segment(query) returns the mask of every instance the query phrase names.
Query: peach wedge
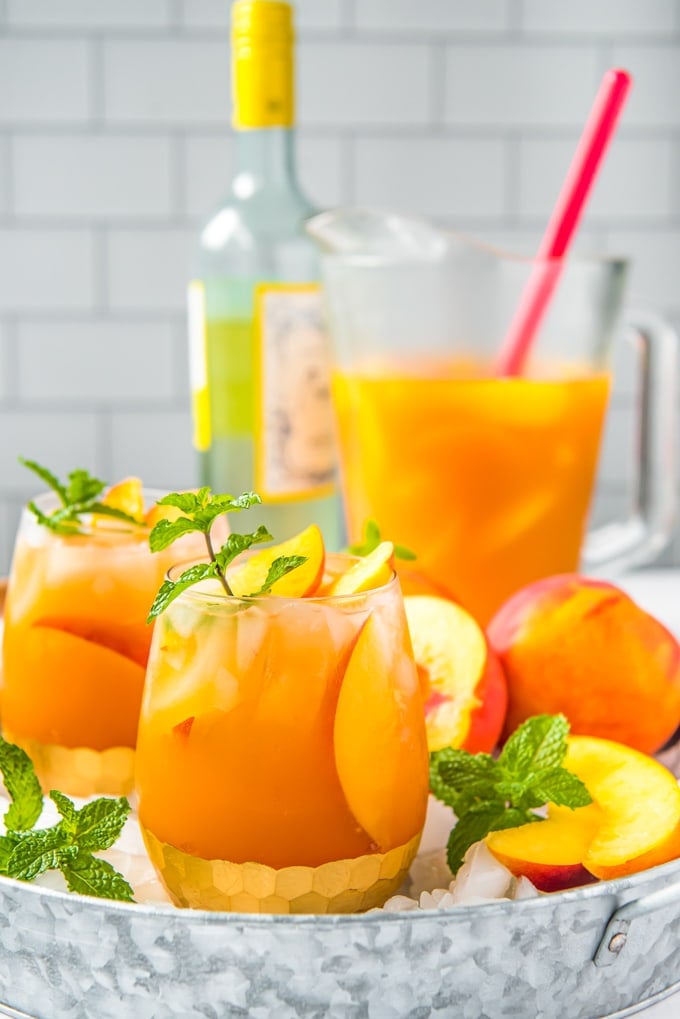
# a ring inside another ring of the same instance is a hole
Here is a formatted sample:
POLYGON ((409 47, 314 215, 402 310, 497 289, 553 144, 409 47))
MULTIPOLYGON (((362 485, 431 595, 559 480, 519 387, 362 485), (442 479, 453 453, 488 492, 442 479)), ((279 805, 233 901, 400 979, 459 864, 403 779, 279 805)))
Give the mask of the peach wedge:
POLYGON ((582 779, 591 794, 594 804, 573 810, 549 804, 548 820, 490 834, 486 840, 489 848, 514 874, 527 876, 543 890, 554 890, 584 883, 582 870, 599 879, 617 878, 675 859, 680 853, 680 787, 672 774, 652 758, 624 745, 592 737, 574 736, 569 738, 564 766, 582 779))
POLYGON ((351 565, 346 571, 336 578, 328 588, 326 593, 330 596, 352 595, 375 589, 389 582, 393 574, 392 564, 394 553, 394 548, 391 542, 386 541, 379 544, 374 550, 351 565))
POLYGON ((371 615, 362 629, 344 674, 338 700, 334 726, 335 760, 339 779, 348 805, 357 822, 370 836, 381 853, 404 844, 421 829, 424 822, 428 793, 427 747, 416 673, 406 647, 395 647, 391 630, 377 616, 371 615))
POLYGON ((278 580, 271 589, 271 594, 293 598, 314 595, 323 577, 325 562, 325 549, 322 534, 316 524, 309 527, 288 540, 265 549, 253 555, 240 564, 236 563, 227 573, 228 581, 235 596, 246 597, 260 589, 264 584, 271 566, 278 557, 298 555, 305 557, 307 561, 278 580))

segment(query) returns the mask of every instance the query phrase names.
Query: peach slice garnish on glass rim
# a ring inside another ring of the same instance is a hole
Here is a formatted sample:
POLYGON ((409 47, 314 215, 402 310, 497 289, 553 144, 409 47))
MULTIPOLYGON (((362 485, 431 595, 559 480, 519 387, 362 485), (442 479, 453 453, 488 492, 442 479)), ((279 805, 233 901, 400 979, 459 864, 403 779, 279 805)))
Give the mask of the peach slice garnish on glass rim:
POLYGON ((375 549, 365 556, 352 563, 350 567, 331 582, 324 592, 329 596, 339 596, 359 594, 382 586, 388 583, 392 577, 393 572, 394 545, 390 542, 386 541, 380 543, 375 549))
POLYGON ((227 572, 227 580, 234 595, 238 597, 246 597, 259 590, 265 582, 270 568, 275 560, 280 557, 298 555, 305 557, 305 562, 275 582, 271 589, 271 594, 291 598, 314 595, 323 577, 325 562, 325 547, 320 529, 315 525, 311 525, 300 533, 285 541, 254 554, 243 563, 236 562, 227 572))

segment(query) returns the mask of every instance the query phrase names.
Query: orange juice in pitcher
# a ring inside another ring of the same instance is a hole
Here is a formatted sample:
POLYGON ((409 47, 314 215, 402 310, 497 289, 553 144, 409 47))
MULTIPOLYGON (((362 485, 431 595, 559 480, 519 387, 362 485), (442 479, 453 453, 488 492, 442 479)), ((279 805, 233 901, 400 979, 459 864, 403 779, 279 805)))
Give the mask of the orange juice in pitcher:
MULTIPOLYGON (((339 209, 311 219, 307 228, 321 248, 327 311, 335 353, 333 387, 344 501, 350 541, 357 542, 368 517, 376 520, 384 533, 412 548, 418 558, 413 575, 419 589, 447 590, 485 623, 507 597, 522 586, 543 576, 577 569, 582 558, 590 567, 618 568, 651 559, 667 540, 674 496, 672 479, 664 467, 664 451, 672 440, 675 396, 674 335, 653 317, 644 317, 634 325, 643 348, 641 418, 636 497, 630 518, 589 535, 584 543, 610 386, 610 352, 619 318, 627 265, 620 259, 567 259, 523 376, 503 378, 493 372, 498 350, 535 262, 505 254, 417 220, 371 210, 339 209)), ((415 592, 407 569, 401 575, 405 590, 415 592)))

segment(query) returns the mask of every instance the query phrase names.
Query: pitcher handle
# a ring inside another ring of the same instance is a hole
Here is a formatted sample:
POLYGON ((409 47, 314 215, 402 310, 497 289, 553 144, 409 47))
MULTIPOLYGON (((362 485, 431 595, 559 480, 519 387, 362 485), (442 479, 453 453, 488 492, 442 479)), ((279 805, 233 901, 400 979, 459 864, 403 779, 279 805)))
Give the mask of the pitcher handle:
POLYGON ((680 400, 678 381, 678 336, 668 322, 648 312, 632 312, 627 319, 628 335, 637 346, 641 378, 637 407, 636 444, 638 453, 632 512, 627 520, 607 524, 589 533, 586 539, 581 565, 585 572, 620 572, 631 567, 653 561, 669 542, 675 520, 677 481, 678 404, 680 400))

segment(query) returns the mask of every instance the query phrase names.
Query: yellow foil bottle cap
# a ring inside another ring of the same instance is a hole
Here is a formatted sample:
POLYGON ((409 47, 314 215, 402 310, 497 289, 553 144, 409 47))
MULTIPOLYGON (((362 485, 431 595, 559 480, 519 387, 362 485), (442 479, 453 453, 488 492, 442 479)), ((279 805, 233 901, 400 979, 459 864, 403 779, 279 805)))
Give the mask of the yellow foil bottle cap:
POLYGON ((281 0, 237 0, 232 7, 232 83, 234 107, 233 124, 235 128, 255 129, 270 127, 292 127, 294 104, 293 57, 294 30, 291 5, 281 0))

